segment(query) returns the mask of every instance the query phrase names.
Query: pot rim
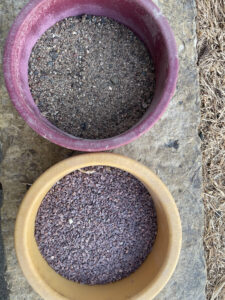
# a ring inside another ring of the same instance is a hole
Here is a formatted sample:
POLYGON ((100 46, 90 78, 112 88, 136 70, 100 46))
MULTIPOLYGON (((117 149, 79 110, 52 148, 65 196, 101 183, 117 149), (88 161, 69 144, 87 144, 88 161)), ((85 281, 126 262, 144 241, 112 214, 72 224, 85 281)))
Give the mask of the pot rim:
POLYGON ((168 22, 159 9, 151 0, 143 0, 138 2, 151 16, 159 28, 165 42, 166 47, 165 48, 168 54, 168 79, 165 85, 164 92, 157 107, 150 113, 146 112, 145 116, 135 125, 124 133, 110 138, 102 139, 83 139, 64 132, 45 120, 32 113, 30 109, 25 107, 23 100, 18 94, 14 81, 15 79, 13 75, 13 53, 14 43, 17 37, 17 35, 23 25, 23 23, 30 13, 45 0, 31 0, 22 10, 12 26, 7 38, 5 46, 3 66, 4 70, 5 83, 11 99, 16 109, 29 126, 39 134, 50 141, 63 147, 75 150, 85 151, 89 152, 102 151, 113 149, 129 143, 136 139, 152 127, 159 119, 166 109, 174 93, 176 85, 178 73, 178 56, 174 36, 168 22))
POLYGON ((163 208, 168 219, 168 223, 170 228, 170 236, 169 249, 163 266, 158 273, 151 286, 147 286, 139 293, 131 298, 137 300, 147 299, 152 299, 162 290, 169 280, 173 273, 177 264, 180 255, 182 235, 181 223, 178 210, 172 196, 164 184, 149 168, 134 160, 121 155, 109 153, 94 153, 90 154, 83 154, 66 159, 56 164, 43 173, 30 188, 26 194, 19 209, 16 221, 15 230, 15 246, 17 258, 21 268, 26 278, 35 291, 39 293, 44 299, 61 300, 69 300, 61 295, 46 283, 37 271, 29 254, 29 249, 27 245, 27 233, 29 226, 29 221, 30 215, 36 203, 42 199, 55 183, 61 178, 77 169, 83 168, 89 166, 104 165, 118 168, 130 173, 140 180, 147 188, 149 185, 156 195, 161 199, 166 199, 166 201, 161 201, 160 204, 163 208))

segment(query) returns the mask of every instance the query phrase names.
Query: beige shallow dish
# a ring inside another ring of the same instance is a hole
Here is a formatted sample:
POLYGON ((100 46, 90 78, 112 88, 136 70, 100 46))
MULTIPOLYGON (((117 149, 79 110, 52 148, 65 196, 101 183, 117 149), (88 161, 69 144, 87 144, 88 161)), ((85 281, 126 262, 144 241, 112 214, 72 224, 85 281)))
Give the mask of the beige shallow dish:
POLYGON ((47 300, 123 300, 128 299, 149 300, 154 298, 167 283, 175 269, 180 253, 182 233, 180 219, 178 211, 174 201, 167 188, 157 176, 145 166, 129 158, 115 154, 105 153, 98 153, 96 154, 86 154, 73 157, 65 160, 55 165, 41 175, 28 191, 21 205, 17 218, 15 232, 15 246, 18 259, 25 276, 30 284, 39 295, 47 300), (131 275, 124 279, 111 284, 91 286, 79 284, 68 280, 57 274, 47 263, 42 257, 38 249, 34 236, 34 226, 36 214, 43 198, 49 190, 58 180, 74 170, 94 165, 103 165, 116 167, 131 173, 135 176, 144 184, 151 194, 153 198, 157 212, 158 230, 157 238, 152 251, 141 267, 131 275))

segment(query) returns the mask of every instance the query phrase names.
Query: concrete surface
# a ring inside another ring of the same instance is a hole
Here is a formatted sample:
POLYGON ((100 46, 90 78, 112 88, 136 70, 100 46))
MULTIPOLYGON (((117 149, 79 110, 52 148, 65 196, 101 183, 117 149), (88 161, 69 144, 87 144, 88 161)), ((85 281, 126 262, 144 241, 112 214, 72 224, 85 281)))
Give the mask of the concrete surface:
MULTIPOLYGON (((174 197, 180 212, 183 228, 183 240, 181 256, 178 266, 171 280, 156 299, 186 300, 190 299, 201 300, 205 299, 205 287, 206 277, 202 239, 204 219, 203 205, 201 197, 201 163, 200 142, 198 135, 198 127, 200 112, 199 106, 198 83, 196 61, 195 6, 194 0, 155 0, 169 20, 175 34, 179 50, 180 66, 180 71, 176 94, 171 102, 167 111, 159 122, 145 135, 133 143, 114 151, 138 160, 153 169, 169 188, 174 197)), ((55 163, 73 154, 71 150, 66 150, 48 142, 29 129, 12 106, 4 85, 3 76, 1 71, 0 76, 1 87, 0 92, 0 137, 2 152, 1 175, 0 180, 3 187, 4 198, 3 205, 1 209, 2 233, 4 244, 4 256, 0 240, 0 300, 37 300, 41 299, 27 283, 18 265, 15 255, 13 237, 15 220, 18 208, 25 193, 29 186, 42 172, 55 163)), ((27 0, 0 0, 0 24, 1 36, 0 45, 2 54, 4 41, 11 24, 16 16, 27 0)))

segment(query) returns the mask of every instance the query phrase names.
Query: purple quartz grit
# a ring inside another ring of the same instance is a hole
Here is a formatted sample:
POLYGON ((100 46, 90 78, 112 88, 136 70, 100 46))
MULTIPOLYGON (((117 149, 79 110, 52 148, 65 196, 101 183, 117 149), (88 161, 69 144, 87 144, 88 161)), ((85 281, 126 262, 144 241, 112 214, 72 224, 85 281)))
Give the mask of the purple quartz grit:
POLYGON ((69 174, 56 183, 44 198, 37 213, 35 225, 35 236, 40 252, 52 268, 62 276, 73 281, 86 284, 104 284, 116 281, 126 277, 140 267, 150 252, 155 241, 157 230, 156 213, 152 199, 145 187, 133 175, 116 168, 99 166, 82 169, 69 174))

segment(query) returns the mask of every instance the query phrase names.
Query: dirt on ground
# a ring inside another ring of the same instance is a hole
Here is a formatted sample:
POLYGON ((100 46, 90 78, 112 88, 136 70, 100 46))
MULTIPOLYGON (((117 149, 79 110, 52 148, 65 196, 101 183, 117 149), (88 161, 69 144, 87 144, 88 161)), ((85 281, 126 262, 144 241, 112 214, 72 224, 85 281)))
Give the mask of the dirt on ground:
POLYGON ((207 271, 207 282, 206 291, 207 299, 216 299, 220 300, 225 299, 225 88, 225 55, 224 51, 225 39, 224 23, 225 19, 224 3, 223 0, 197 0, 197 10, 198 16, 197 23, 198 45, 198 57, 201 103, 201 121, 199 134, 202 141, 203 167, 203 184, 204 186, 203 195, 205 210, 205 227, 204 242, 207 271))

